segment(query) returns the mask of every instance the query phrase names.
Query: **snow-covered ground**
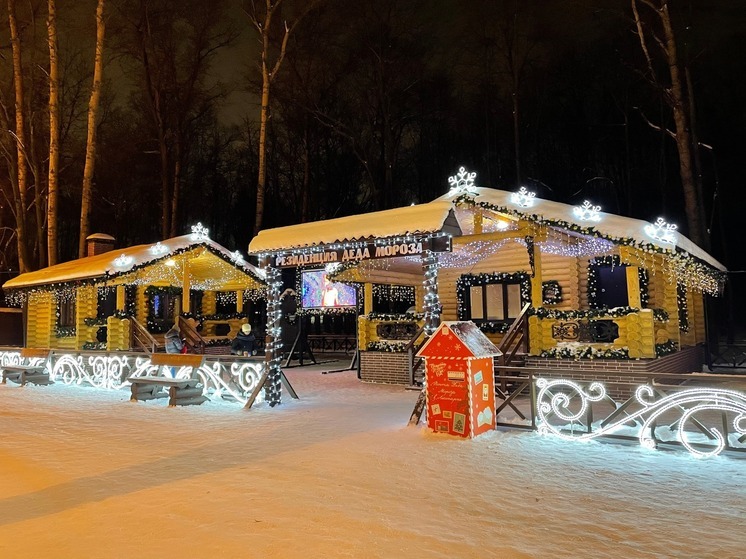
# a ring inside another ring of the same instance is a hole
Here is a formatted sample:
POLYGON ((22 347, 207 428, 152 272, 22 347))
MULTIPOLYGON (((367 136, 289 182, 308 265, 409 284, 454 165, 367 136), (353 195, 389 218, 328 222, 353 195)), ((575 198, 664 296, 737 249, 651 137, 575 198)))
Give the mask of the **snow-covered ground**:
POLYGON ((277 409, 260 406, 247 412, 227 402, 210 402, 198 407, 168 408, 165 400, 133 404, 126 393, 56 385, 47 387, 0 385, 0 558, 257 557, 450 558, 711 557, 721 559, 746 556, 746 514, 745 461, 725 456, 702 461, 681 452, 653 452, 638 447, 598 443, 580 444, 518 431, 494 432, 472 441, 456 440, 405 425, 418 394, 395 387, 360 384, 353 372, 319 375, 320 366, 285 371, 302 400, 288 400, 277 409))

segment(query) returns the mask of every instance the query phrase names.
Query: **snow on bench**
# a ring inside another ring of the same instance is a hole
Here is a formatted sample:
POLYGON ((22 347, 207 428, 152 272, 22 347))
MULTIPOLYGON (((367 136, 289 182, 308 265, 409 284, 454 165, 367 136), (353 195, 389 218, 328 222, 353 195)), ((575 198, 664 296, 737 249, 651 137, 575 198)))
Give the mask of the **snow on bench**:
MULTIPOLYGON (((52 383, 46 370, 46 363, 39 365, 25 365, 21 364, 15 365, 7 365, 2 368, 2 384, 7 384, 8 380, 23 386, 29 383, 40 385, 47 385, 52 383)), ((40 358, 45 360, 49 357, 50 349, 22 348, 21 353, 21 358, 36 359, 40 358)))

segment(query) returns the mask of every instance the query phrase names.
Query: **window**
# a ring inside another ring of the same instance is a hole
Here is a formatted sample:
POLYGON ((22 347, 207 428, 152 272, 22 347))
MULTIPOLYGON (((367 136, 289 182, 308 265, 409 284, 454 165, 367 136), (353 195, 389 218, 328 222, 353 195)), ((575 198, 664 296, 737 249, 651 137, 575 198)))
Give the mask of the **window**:
POLYGON ((216 313, 227 315, 236 313, 237 311, 236 292, 216 292, 216 313))
POLYGON ((76 297, 74 293, 73 294, 58 301, 58 308, 59 312, 57 326, 65 328, 71 328, 76 326, 76 297))
POLYGON ((469 291, 469 301, 468 318, 476 322, 481 321, 511 321, 519 315, 522 307, 521 294, 521 287, 519 283, 488 283, 484 285, 470 286, 469 291))
POLYGON ((153 295, 151 299, 152 311, 152 316, 156 319, 172 319, 174 314, 174 304, 178 295, 169 293, 159 292, 153 295))
POLYGON ((116 288, 98 288, 97 307, 97 318, 102 319, 113 315, 116 310, 116 300, 117 296, 116 292, 116 288))

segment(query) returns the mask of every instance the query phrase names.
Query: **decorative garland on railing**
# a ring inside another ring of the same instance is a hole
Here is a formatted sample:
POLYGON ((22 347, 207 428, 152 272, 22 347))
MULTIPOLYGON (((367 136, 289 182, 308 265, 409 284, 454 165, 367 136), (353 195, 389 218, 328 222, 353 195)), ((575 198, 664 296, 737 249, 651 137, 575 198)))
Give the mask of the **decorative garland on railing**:
POLYGON ((687 280, 692 282, 691 286, 698 290, 713 295, 718 295, 724 285, 727 278, 726 274, 715 269, 698 258, 677 248, 673 250, 661 247, 655 244, 638 240, 631 237, 619 237, 602 233, 592 226, 581 226, 565 220, 555 219, 547 219, 540 215, 521 212, 513 208, 475 200, 472 195, 466 193, 453 200, 456 205, 478 207, 530 221, 540 226, 556 227, 569 230, 583 235, 605 239, 618 245, 636 248, 644 252, 662 254, 676 261, 679 271, 688 275, 687 280))
POLYGON ((520 285, 521 307, 531 301, 531 287, 529 274, 522 272, 515 273, 494 273, 464 274, 457 280, 456 285, 457 298, 458 302, 457 315, 459 320, 470 320, 471 317, 467 316, 467 307, 466 303, 469 289, 474 286, 483 286, 496 283, 516 283, 520 285))
POLYGON ((424 317, 424 313, 402 313, 398 314, 382 313, 370 313, 366 315, 361 315, 361 317, 370 321, 403 322, 409 322, 422 320, 424 317))
POLYGON ((220 346, 227 346, 232 344, 232 339, 225 337, 227 338, 215 338, 205 341, 205 347, 220 346))
POLYGON ((603 308, 584 310, 563 310, 551 309, 543 307, 530 307, 527 314, 536 316, 541 319, 552 319, 565 320, 586 319, 609 318, 618 318, 626 316, 630 314, 638 313, 640 309, 633 307, 625 307, 603 308))
POLYGON ((372 341, 367 344, 366 349, 368 351, 377 351, 394 353, 398 353, 405 352, 409 342, 399 342, 377 341, 372 341))
POLYGON ((584 359, 629 359, 629 352, 627 347, 601 349, 588 346, 582 347, 556 347, 542 351, 539 356, 544 358, 571 359, 577 360, 584 359))
POLYGON ((656 344, 655 347, 656 356, 659 357, 674 353, 679 350, 679 346, 677 342, 673 340, 668 341, 660 344, 656 344))
POLYGON ((58 338, 68 337, 72 337, 76 335, 77 330, 75 326, 65 327, 59 326, 55 326, 55 337, 58 338))
POLYGON ((478 323, 477 325, 482 332, 492 334, 503 334, 507 332, 510 328, 513 323, 510 321, 488 321, 478 323))
POLYGON ((335 315, 356 314, 358 311, 358 307, 330 307, 326 308, 298 309, 296 312, 297 315, 315 316, 326 315, 335 315))
POLYGON ((200 321, 211 320, 217 321, 226 320, 242 319, 247 317, 247 313, 243 312, 237 312, 233 313, 219 313, 203 315, 199 314, 191 317, 196 319, 200 321))

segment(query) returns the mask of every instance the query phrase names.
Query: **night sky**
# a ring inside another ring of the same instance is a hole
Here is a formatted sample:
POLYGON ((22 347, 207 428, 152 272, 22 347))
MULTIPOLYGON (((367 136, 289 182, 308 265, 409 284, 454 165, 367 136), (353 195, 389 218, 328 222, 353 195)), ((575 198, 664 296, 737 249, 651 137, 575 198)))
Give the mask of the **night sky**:
MULTIPOLYGON (((429 201, 447 191, 447 179, 461 164, 478 172, 478 185, 513 190, 519 183, 550 199, 573 204, 588 198, 608 211, 653 221, 661 215, 687 231, 675 143, 645 122, 673 128, 671 112, 647 74, 629 1, 374 0, 367 2, 326 0, 301 23, 290 40, 287 56, 273 85, 272 117, 269 131, 266 226, 283 225, 429 201), (518 120, 513 119, 514 98, 519 106, 518 120), (521 155, 514 155, 517 136, 521 155)), ((165 101, 182 130, 180 205, 175 218, 180 234, 198 220, 207 225, 218 242, 244 251, 253 230, 257 165, 259 43, 239 1, 210 1, 211 34, 226 33, 232 40, 216 50, 200 72, 198 101, 180 98, 190 66, 182 55, 207 16, 193 0, 146 0, 147 9, 165 16, 154 25, 153 52, 167 52, 165 45, 176 45, 172 72, 163 71, 165 101)), ((669 2, 681 64, 689 69, 696 110, 696 132, 702 148, 702 183, 713 254, 735 272, 745 269, 740 224, 746 120, 742 99, 746 72, 746 4, 739 1, 683 0, 669 2)), ((109 2, 105 81, 94 196, 93 230, 114 234, 121 246, 160 239, 161 183, 154 121, 148 106, 137 26, 141 14, 133 3, 109 2)), ((91 69, 95 2, 59 3, 66 125, 62 148, 61 255, 67 260, 75 254, 85 136, 85 107, 91 69)), ((47 2, 36 1, 36 18, 19 5, 30 83, 37 84, 28 101, 42 114, 45 101, 43 75, 32 67, 46 63, 44 16, 47 2)), ((13 98, 6 6, 1 7, 0 74, 4 106, 13 98)), ((7 236, 0 238, 4 270, 14 269, 14 248, 7 236)), ((282 16, 291 21, 303 3, 287 0, 282 16)), ((6 204, 0 207, 2 227, 13 227, 6 204)), ((665 76, 664 65, 656 61, 659 76, 665 76)), ((1 162, 0 173, 8 175, 7 163, 1 162)))

